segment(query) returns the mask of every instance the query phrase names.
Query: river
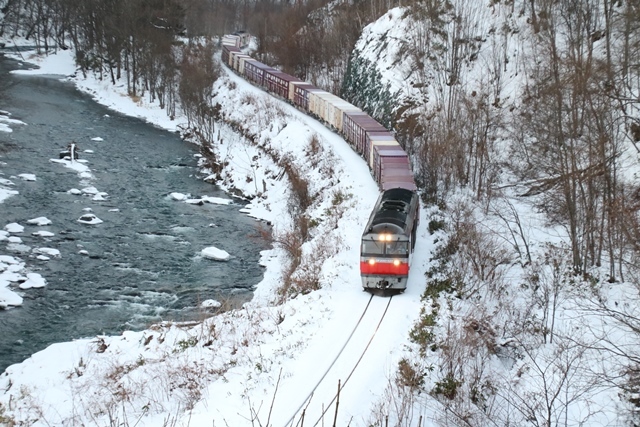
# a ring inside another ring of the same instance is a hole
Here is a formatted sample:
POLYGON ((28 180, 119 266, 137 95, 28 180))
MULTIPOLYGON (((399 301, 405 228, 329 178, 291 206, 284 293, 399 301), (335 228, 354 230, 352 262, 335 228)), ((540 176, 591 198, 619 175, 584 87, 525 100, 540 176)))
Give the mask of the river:
POLYGON ((201 206, 178 201, 169 196, 172 192, 229 199, 228 195, 202 179, 197 170, 197 148, 182 141, 178 135, 159 129, 136 118, 127 117, 102 107, 69 83, 50 76, 24 76, 9 74, 9 70, 19 67, 18 63, 0 56, 0 110, 5 110, 26 125, 12 125, 13 133, 0 132, 0 178, 11 180, 19 193, 0 203, 0 229, 13 222, 23 225, 25 231, 14 235, 22 239, 21 243, 0 242, 0 254, 18 257, 25 261, 29 271, 41 274, 48 281, 44 288, 17 290, 24 299, 23 306, 0 311, 0 371, 53 343, 104 334, 117 334, 124 330, 139 330, 159 321, 190 321, 209 315, 211 311, 200 307, 201 301, 214 299, 234 308, 251 298, 253 287, 263 278, 258 254, 269 246, 260 236, 261 223, 239 212, 244 204, 236 199, 231 205, 206 203, 201 206), (72 140, 78 143, 80 160, 86 159, 92 177, 83 177, 76 171, 52 160, 72 140), (200 252, 211 245, 232 254, 228 262, 222 262, 201 258, 200 252), (39 260, 32 249, 43 247, 57 249, 61 255, 47 260, 39 260), (69 190, 91 188, 106 194, 103 200, 96 200, 89 194, 71 194, 69 190), (96 225, 83 224, 76 220, 90 211, 104 222, 96 225), (27 220, 47 217, 52 224, 45 226, 28 225, 27 220), (19 174, 34 174, 36 181, 20 180, 19 174), (53 233, 52 237, 33 236, 39 229, 53 233))

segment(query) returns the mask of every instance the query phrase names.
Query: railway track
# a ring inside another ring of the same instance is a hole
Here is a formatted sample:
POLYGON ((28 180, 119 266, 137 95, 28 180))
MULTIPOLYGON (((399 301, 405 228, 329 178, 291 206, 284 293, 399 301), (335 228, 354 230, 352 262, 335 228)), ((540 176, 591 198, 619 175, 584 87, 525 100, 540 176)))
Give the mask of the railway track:
POLYGON ((358 320, 338 352, 333 358, 326 370, 283 427, 317 427, 326 415, 335 412, 335 405, 339 400, 340 391, 344 389, 363 359, 375 337, 377 332, 385 317, 391 303, 392 297, 387 299, 375 298, 371 295, 358 320), (348 346, 361 346, 366 342, 362 350, 351 350, 350 354, 358 356, 357 360, 352 359, 347 361, 341 367, 340 372, 331 372, 338 361, 341 361, 341 355, 348 346), (327 394, 326 390, 321 391, 318 389, 328 387, 333 391, 327 394), (308 423, 313 420, 313 424, 308 423))

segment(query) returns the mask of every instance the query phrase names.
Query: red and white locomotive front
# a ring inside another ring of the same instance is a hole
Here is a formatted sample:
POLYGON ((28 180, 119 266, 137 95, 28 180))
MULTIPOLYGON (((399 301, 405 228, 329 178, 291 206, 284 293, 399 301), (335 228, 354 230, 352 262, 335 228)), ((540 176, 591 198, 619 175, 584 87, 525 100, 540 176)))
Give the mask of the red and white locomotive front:
POLYGON ((381 226, 373 227, 372 231, 364 234, 362 240, 360 266, 363 288, 368 289, 381 289, 402 291, 406 288, 408 278, 411 252, 409 239, 402 234, 401 230, 392 230, 396 228, 388 223, 381 226))
POLYGON ((387 293, 398 293, 406 290, 409 273, 410 262, 414 244, 417 222, 418 202, 416 193, 402 188, 397 188, 383 192, 376 204, 362 236, 360 262, 360 268, 363 288, 370 291, 381 290, 387 293))

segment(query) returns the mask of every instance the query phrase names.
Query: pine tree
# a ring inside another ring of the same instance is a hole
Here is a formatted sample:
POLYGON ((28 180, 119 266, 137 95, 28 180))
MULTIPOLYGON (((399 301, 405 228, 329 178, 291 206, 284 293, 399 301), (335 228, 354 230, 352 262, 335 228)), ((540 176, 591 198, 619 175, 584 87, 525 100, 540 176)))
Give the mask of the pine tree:
POLYGON ((388 129, 392 129, 394 124, 392 119, 393 115, 393 100, 395 97, 390 88, 390 84, 383 84, 382 75, 372 62, 361 56, 358 51, 355 51, 349 60, 346 73, 341 90, 341 97, 362 109, 388 129))

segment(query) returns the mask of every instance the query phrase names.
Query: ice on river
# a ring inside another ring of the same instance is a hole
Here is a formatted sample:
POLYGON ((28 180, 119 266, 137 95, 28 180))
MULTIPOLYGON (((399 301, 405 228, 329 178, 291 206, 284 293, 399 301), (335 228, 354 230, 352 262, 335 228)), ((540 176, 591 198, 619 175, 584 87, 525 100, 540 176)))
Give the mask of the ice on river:
POLYGON ((62 164, 66 167, 76 171, 81 178, 89 179, 93 179, 94 177, 91 172, 90 168, 86 164, 88 160, 82 159, 77 159, 73 161, 66 159, 50 159, 50 162, 62 164))
POLYGON ((20 194, 18 192, 18 191, 6 189, 7 188, 1 188, 0 186, 0 203, 12 195, 20 194))
POLYGON ((33 236, 42 237, 52 237, 56 234, 49 231, 44 230, 40 230, 32 233, 33 236))
POLYGON ((206 248, 201 251, 202 256, 206 258, 211 259, 222 261, 227 261, 230 257, 229 253, 225 251, 212 246, 206 248))
POLYGON ((171 198, 178 201, 183 201, 189 204, 195 204, 200 205, 206 203, 226 205, 232 204, 234 202, 230 199, 207 196, 206 195, 199 198, 193 198, 190 194, 186 194, 177 192, 173 192, 169 194, 170 199, 171 198))
POLYGON ((0 131, 10 133, 13 131, 10 125, 25 125, 25 123, 19 120, 9 118, 10 113, 4 110, 0 110, 0 131))
MULTIPOLYGON (((81 193, 86 194, 92 196, 92 200, 97 201, 105 200, 108 195, 108 193, 99 191, 96 187, 92 186, 88 187, 86 187, 81 190, 81 193)), ((76 189, 71 189, 68 193, 75 194, 79 194, 76 189)))
POLYGON ((28 273, 26 276, 28 279, 19 285, 20 289, 40 288, 46 286, 46 281, 40 274, 36 273, 28 273))
POLYGON ((227 199, 223 198, 206 196, 202 196, 201 199, 205 202, 215 204, 221 204, 228 205, 234 202, 230 199, 227 199))
POLYGON ((17 258, 5 255, 0 255, 0 309, 4 309, 10 306, 18 306, 22 304, 23 298, 8 288, 12 283, 16 283, 27 280, 21 273, 24 268, 24 263, 17 258))
POLYGON ((24 226, 21 225, 17 223, 11 223, 6 225, 5 225, 4 229, 10 233, 20 233, 24 231, 24 226))
POLYGON ((25 181, 36 181, 36 175, 28 173, 22 173, 24 174, 19 174, 18 177, 25 181))
POLYGON ((40 226, 44 226, 49 225, 53 222, 52 221, 45 217, 38 217, 28 220, 27 223, 30 224, 40 226))
POLYGON ((61 252, 57 249, 53 248, 41 247, 43 248, 37 248, 33 249, 33 253, 37 254, 41 254, 53 257, 60 257, 61 252))

